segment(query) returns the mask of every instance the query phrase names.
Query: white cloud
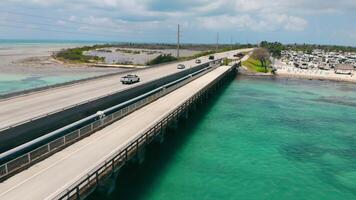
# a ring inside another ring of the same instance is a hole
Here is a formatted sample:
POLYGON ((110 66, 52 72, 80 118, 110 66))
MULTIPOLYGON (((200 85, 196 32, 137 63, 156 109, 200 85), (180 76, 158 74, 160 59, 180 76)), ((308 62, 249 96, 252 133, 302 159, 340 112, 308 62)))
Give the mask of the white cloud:
POLYGON ((205 29, 215 30, 220 29, 232 30, 237 29, 246 29, 254 31, 274 31, 279 29, 283 29, 289 31, 302 31, 307 27, 308 22, 302 18, 297 17, 293 16, 273 14, 268 14, 256 16, 245 14, 247 15, 231 16, 226 15, 206 17, 202 17, 197 20, 197 25, 205 29))
POLYGON ((298 17, 291 16, 289 17, 288 18, 284 27, 286 30, 295 31, 303 31, 306 27, 308 24, 308 22, 307 21, 303 19, 298 17))
MULTIPOLYGON (((113 27, 119 32, 137 34, 150 32, 156 34, 174 35, 177 23, 181 24, 183 29, 188 32, 203 31, 215 32, 219 30, 229 32, 231 35, 235 30, 240 31, 245 31, 259 36, 270 34, 275 31, 290 34, 292 39, 297 35, 304 35, 297 32, 302 32, 311 34, 317 29, 325 35, 330 23, 334 23, 338 28, 347 30, 353 23, 352 17, 356 17, 354 10, 356 9, 356 0, 343 0, 339 1, 331 0, 213 0, 101 0, 1 0, 2 7, 6 8, 6 4, 19 9, 11 9, 17 11, 23 11, 23 13, 31 13, 56 18, 55 22, 64 25, 61 27, 71 26, 78 22, 80 28, 80 23, 89 24, 93 26, 82 26, 80 30, 89 30, 100 34, 100 26, 108 26, 113 27), (335 18, 343 19, 345 23, 340 26, 335 18), (24 6, 25 9, 21 9, 19 5, 24 6), (335 16, 332 21, 328 19, 335 16)), ((40 19, 32 19, 35 22, 40 19)))

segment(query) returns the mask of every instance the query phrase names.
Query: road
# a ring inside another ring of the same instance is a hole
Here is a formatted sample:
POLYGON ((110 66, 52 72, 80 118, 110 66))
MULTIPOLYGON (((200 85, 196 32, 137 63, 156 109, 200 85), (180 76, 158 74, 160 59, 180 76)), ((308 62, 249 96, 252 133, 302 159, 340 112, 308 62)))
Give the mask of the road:
MULTIPOLYGON (((64 108, 103 96, 115 92, 122 91, 137 85, 137 84, 131 85, 124 85, 119 82, 120 76, 118 75, 89 81, 57 88, 47 90, 0 101, 0 131, 7 127, 22 123, 34 118, 40 117, 49 113, 58 112, 64 108)), ((146 69, 135 72, 135 74, 139 75, 142 81, 139 84, 143 84, 149 81, 165 76, 179 72, 180 71, 176 68, 177 64, 169 64, 161 66, 146 69)), ((238 51, 233 51, 216 54, 216 59, 232 55, 242 50, 238 51)), ((196 67, 195 60, 181 62, 187 66, 185 70, 189 70, 189 66, 196 67)), ((208 57, 201 57, 202 63, 209 62, 208 57)))
POLYGON ((210 72, 167 95, 155 101, 97 132, 90 136, 72 145, 24 171, 14 176, 0 184, 0 199, 4 200, 23 199, 21 200, 34 199, 51 199, 63 191, 68 187, 86 175, 89 171, 93 170, 96 166, 121 149, 139 135, 144 133, 150 127, 155 124, 169 114, 173 110, 178 107, 209 83, 231 68, 230 66, 222 66, 210 72))

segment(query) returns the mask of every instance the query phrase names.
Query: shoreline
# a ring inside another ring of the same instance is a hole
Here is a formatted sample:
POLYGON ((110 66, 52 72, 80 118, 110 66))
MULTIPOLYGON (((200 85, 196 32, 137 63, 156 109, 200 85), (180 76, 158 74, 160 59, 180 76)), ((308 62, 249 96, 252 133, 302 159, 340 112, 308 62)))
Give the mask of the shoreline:
POLYGON ((343 82, 352 83, 356 84, 356 80, 354 79, 347 79, 345 76, 344 78, 334 77, 316 76, 313 76, 302 74, 278 74, 274 76, 278 77, 289 78, 304 79, 313 80, 326 81, 343 82))
POLYGON ((323 81, 327 81, 343 83, 349 83, 356 84, 356 80, 354 79, 344 79, 347 77, 342 78, 334 77, 316 76, 314 76, 303 74, 284 74, 282 73, 278 74, 278 73, 274 75, 275 74, 265 73, 267 74, 248 72, 250 73, 242 72, 244 73, 239 73, 239 75, 246 76, 255 77, 259 77, 264 78, 262 77, 278 78, 289 79, 287 78, 293 79, 308 80, 323 81))
POLYGON ((288 77, 298 78, 302 79, 321 80, 326 80, 339 82, 343 82, 356 83, 356 76, 353 76, 353 74, 337 74, 332 70, 310 69, 302 69, 296 68, 293 66, 288 65, 278 60, 277 60, 275 64, 276 70, 277 68, 276 74, 277 76, 288 77))
POLYGON ((50 44, 32 45, 33 44, 24 46, 8 45, 6 46, 8 47, 0 46, 0 74, 14 74, 26 76, 58 76, 75 75, 90 74, 97 75, 110 73, 114 73, 122 70, 119 68, 111 68, 113 67, 102 68, 80 64, 74 64, 64 63, 59 60, 53 58, 52 54, 62 49, 69 48, 77 47, 81 46, 80 44, 76 45, 72 44, 50 44))

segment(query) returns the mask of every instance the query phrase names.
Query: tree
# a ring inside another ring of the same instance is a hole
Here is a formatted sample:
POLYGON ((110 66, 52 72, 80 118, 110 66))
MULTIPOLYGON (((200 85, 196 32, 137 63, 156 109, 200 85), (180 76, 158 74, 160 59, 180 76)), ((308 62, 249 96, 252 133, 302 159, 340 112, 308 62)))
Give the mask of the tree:
POLYGON ((263 48, 269 49, 268 50, 271 54, 271 56, 278 58, 282 57, 281 56, 281 51, 286 49, 284 45, 282 43, 278 42, 271 42, 263 41, 260 43, 260 47, 263 48))
POLYGON ((267 72, 268 63, 270 56, 269 51, 267 49, 263 48, 259 48, 255 50, 254 51, 252 54, 252 58, 256 59, 254 60, 259 60, 261 62, 261 66, 265 68, 265 72, 267 72))

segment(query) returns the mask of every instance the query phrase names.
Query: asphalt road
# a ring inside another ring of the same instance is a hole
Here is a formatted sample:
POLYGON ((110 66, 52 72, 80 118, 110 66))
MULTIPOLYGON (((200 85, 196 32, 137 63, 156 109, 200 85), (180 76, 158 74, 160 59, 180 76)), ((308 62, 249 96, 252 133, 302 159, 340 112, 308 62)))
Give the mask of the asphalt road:
MULTIPOLYGON (((34 118, 37 118, 50 113, 58 112, 64 108, 103 96, 111 93, 125 90, 138 84, 143 84, 149 81, 179 72, 177 68, 177 64, 170 64, 141 70, 134 73, 141 77, 141 82, 133 85, 124 85, 119 82, 120 76, 118 75, 89 81, 47 90, 16 97, 0 101, 0 132, 7 127, 22 123, 34 118)), ((215 55, 215 59, 230 56, 241 51, 232 51, 221 53, 215 55)), ((182 62, 187 68, 183 70, 189 70, 190 66, 194 67, 199 64, 195 64, 195 60, 188 61, 182 62)), ((202 63, 209 62, 208 57, 201 57, 202 63)))
POLYGON ((31 199, 52 199, 66 189, 71 185, 82 178, 87 176, 87 173, 94 169, 98 165, 116 152, 121 150, 124 146, 143 133, 150 127, 166 116, 177 107, 181 105, 201 89, 232 67, 229 66, 223 66, 214 70, 161 98, 136 111, 90 136, 68 147, 39 163, 1 183, 0 184, 0 199, 7 200, 20 199, 24 200, 31 199))

